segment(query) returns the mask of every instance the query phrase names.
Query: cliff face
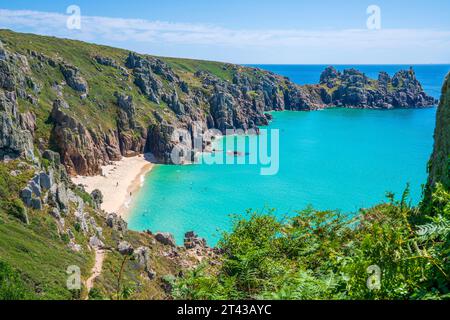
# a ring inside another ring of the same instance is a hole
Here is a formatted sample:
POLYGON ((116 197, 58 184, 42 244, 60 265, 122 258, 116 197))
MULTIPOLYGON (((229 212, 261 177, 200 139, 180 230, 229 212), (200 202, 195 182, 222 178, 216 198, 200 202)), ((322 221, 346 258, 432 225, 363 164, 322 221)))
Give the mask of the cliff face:
POLYGON ((33 157, 33 135, 35 127, 35 120, 34 115, 28 112, 24 113, 19 113, 17 99, 17 94, 25 99, 26 96, 25 87, 30 86, 31 81, 27 81, 27 77, 30 72, 25 56, 17 54, 11 54, 6 51, 0 42, 0 89, 0 127, 0 159, 7 157, 16 157, 20 156, 33 157))
POLYGON ((450 76, 448 74, 442 90, 442 95, 438 109, 436 127, 434 137, 435 140, 434 149, 429 166, 429 186, 434 186, 438 183, 442 183, 447 190, 450 189, 450 76))
POLYGON ((40 152, 50 148, 60 153, 62 161, 70 174, 93 175, 99 173, 101 166, 122 156, 130 156, 144 152, 152 152, 161 162, 170 162, 170 154, 174 146, 181 143, 173 133, 180 128, 189 133, 182 143, 187 151, 193 147, 194 127, 199 126, 203 129, 214 128, 224 133, 227 129, 258 130, 258 126, 267 125, 272 118, 264 112, 272 110, 313 110, 336 106, 352 108, 374 108, 381 109, 419 107, 429 107, 437 102, 426 95, 412 70, 399 72, 392 78, 383 72, 376 81, 356 70, 347 70, 342 73, 330 66, 323 72, 320 83, 316 85, 299 86, 284 77, 258 69, 213 62, 153 57, 80 42, 0 31, 0 39, 3 43, 0 55, 0 83, 2 99, 1 151, 15 155, 33 152, 32 141, 40 152))

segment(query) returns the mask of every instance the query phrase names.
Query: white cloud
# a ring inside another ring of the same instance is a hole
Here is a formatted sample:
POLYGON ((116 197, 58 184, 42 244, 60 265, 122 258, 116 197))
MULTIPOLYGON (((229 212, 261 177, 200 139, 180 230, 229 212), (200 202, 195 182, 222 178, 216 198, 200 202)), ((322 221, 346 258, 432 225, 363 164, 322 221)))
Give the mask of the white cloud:
MULTIPOLYGON (((146 43, 150 48, 157 48, 162 45, 186 47, 207 46, 211 52, 230 49, 229 57, 222 55, 225 60, 240 59, 236 52, 232 53, 232 49, 242 52, 241 56, 255 56, 254 63, 265 61, 263 54, 274 57, 278 53, 284 60, 277 59, 278 63, 329 63, 383 63, 380 54, 392 58, 391 63, 399 63, 401 58, 421 63, 447 61, 450 56, 450 31, 426 29, 383 29, 374 31, 365 29, 343 30, 326 29, 322 30, 273 29, 263 30, 242 29, 238 30, 211 25, 178 23, 93 16, 81 16, 81 30, 70 30, 66 28, 67 14, 20 10, 8 10, 0 9, 0 27, 70 38, 109 44, 120 43, 130 43, 130 50, 135 47, 144 48, 146 43), (354 60, 348 61, 352 52, 354 60), (323 60, 319 62, 318 53, 323 60), (336 61, 329 61, 334 57, 336 61)), ((211 59, 216 57, 205 57, 211 59)))

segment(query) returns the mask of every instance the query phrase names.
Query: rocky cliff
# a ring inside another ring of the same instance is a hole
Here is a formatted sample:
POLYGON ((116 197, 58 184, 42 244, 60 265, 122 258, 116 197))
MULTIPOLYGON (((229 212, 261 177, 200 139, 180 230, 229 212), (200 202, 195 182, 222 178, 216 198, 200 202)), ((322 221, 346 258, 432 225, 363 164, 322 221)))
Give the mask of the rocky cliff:
POLYGON ((438 183, 442 183, 444 187, 448 190, 450 189, 450 75, 448 75, 443 86, 441 98, 437 113, 437 119, 434 137, 435 141, 433 153, 429 165, 429 186, 433 187, 438 183))
POLYGON ((377 80, 368 78, 364 73, 354 69, 345 70, 341 73, 332 67, 328 67, 322 74, 320 80, 320 84, 326 88, 322 100, 328 104, 352 108, 389 109, 396 108, 427 107, 436 104, 436 100, 425 93, 420 83, 417 79, 413 69, 398 71, 392 78, 385 72, 381 72, 377 80))
POLYGON ((192 149, 196 128, 217 129, 224 133, 228 129, 257 130, 259 126, 267 125, 272 118, 265 112, 273 110, 295 110, 304 111, 335 107, 384 109, 429 107, 437 103, 434 98, 427 96, 412 69, 396 73, 392 78, 387 73, 381 73, 378 79, 371 79, 359 71, 352 69, 341 72, 330 66, 322 73, 319 84, 300 86, 281 76, 259 69, 221 63, 180 59, 160 58, 74 41, 0 31, 2 46, 0 54, 0 79, 2 112, 1 151, 15 156, 36 151, 40 154, 48 148, 58 152, 70 175, 94 175, 99 173, 101 166, 111 161, 145 152, 152 152, 161 162, 170 163, 170 154, 174 146, 181 144, 180 138, 173 134, 178 129, 184 129, 187 133, 182 142, 186 150, 192 149))

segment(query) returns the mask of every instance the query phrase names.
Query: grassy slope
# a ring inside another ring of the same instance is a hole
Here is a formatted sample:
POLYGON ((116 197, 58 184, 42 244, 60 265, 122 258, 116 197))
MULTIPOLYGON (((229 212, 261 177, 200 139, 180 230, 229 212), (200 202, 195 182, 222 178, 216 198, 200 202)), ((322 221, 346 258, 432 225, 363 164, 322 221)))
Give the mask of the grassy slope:
MULTIPOLYGON (((26 298, 33 299, 71 299, 80 297, 80 292, 74 292, 66 289, 67 276, 66 271, 69 266, 75 265, 80 267, 82 280, 86 280, 90 276, 94 262, 94 252, 88 249, 88 238, 75 228, 76 222, 72 211, 65 219, 65 224, 73 231, 77 243, 83 246, 82 252, 78 253, 72 251, 67 247, 68 239, 59 235, 56 223, 47 210, 39 212, 27 209, 30 224, 27 225, 11 214, 10 204, 15 202, 22 203, 18 199, 19 192, 33 175, 33 171, 18 169, 19 162, 0 163, 0 300, 5 297, 3 292, 6 282, 1 282, 5 275, 3 268, 5 264, 14 270, 25 285, 26 298), (9 173, 13 170, 21 170, 21 174, 15 177, 9 173)), ((119 241, 125 240, 131 243, 133 247, 146 246, 151 248, 151 264, 158 277, 150 282, 133 261, 127 263, 122 281, 123 285, 132 288, 132 299, 161 299, 166 297, 161 285, 161 277, 168 275, 176 275, 180 270, 178 264, 163 255, 163 251, 168 249, 156 242, 148 234, 130 231, 123 238, 115 231, 105 225, 105 220, 97 215, 92 208, 88 207, 84 209, 97 220, 97 225, 103 228, 103 241, 108 248, 116 248, 119 241)), ((107 253, 103 268, 103 273, 96 281, 94 286, 103 298, 114 298, 117 286, 117 275, 120 269, 123 258, 117 251, 112 250, 107 253)), ((82 289, 81 297, 87 293, 82 289)), ((18 283, 17 279, 12 283, 18 283)))
MULTIPOLYGON (((66 239, 61 239, 58 234, 56 224, 47 212, 37 212, 27 209, 31 225, 26 225, 15 217, 9 214, 8 204, 17 200, 19 190, 23 188, 32 175, 31 171, 23 171, 16 178, 9 174, 11 170, 17 170, 17 161, 6 164, 0 164, 0 183, 1 193, 0 202, 1 206, 0 213, 0 261, 8 264, 17 270, 27 285, 32 298, 39 299, 67 299, 72 298, 72 293, 66 289, 65 283, 67 278, 66 271, 68 266, 73 265, 79 266, 83 276, 87 275, 93 264, 93 254, 80 254, 70 251, 67 246, 66 239)), ((85 245, 86 241, 80 243, 85 245)))

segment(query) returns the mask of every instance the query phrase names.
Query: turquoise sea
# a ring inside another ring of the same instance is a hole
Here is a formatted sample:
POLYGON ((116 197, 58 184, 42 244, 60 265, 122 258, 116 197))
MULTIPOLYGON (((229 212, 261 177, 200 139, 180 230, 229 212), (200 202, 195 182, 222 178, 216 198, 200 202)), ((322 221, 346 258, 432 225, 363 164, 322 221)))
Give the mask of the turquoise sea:
MULTIPOLYGON (((279 129, 279 170, 276 175, 262 176, 258 165, 212 165, 202 164, 187 166, 157 165, 146 178, 143 187, 135 199, 129 219, 130 229, 172 232, 176 236, 177 243, 181 243, 185 232, 193 230, 213 245, 218 239, 221 232, 230 228, 230 215, 246 213, 247 208, 261 212, 273 209, 281 217, 311 205, 319 209, 337 209, 349 213, 356 213, 359 208, 367 207, 385 201, 385 193, 390 190, 400 196, 409 181, 413 203, 417 203, 421 196, 421 187, 426 181, 426 167, 433 145, 436 108, 429 109, 380 111, 366 110, 334 109, 310 112, 273 112, 274 120, 267 129, 279 129)), ((283 75, 300 84, 317 83, 321 72, 326 66, 276 65, 259 65, 258 67, 283 75)), ((414 66, 418 78, 428 93, 438 98, 445 75, 450 69, 449 65, 414 66)), ((374 78, 382 69, 390 74, 410 66, 390 66, 338 66, 338 69, 354 67, 374 78)), ((217 150, 232 150, 247 151, 233 145, 236 137, 227 137, 217 143, 217 150)), ((250 141, 258 137, 238 137, 238 141, 250 141)), ((242 157, 241 161, 250 159, 251 153, 242 157)), ((228 160, 238 160, 233 156, 227 155, 228 160)))

